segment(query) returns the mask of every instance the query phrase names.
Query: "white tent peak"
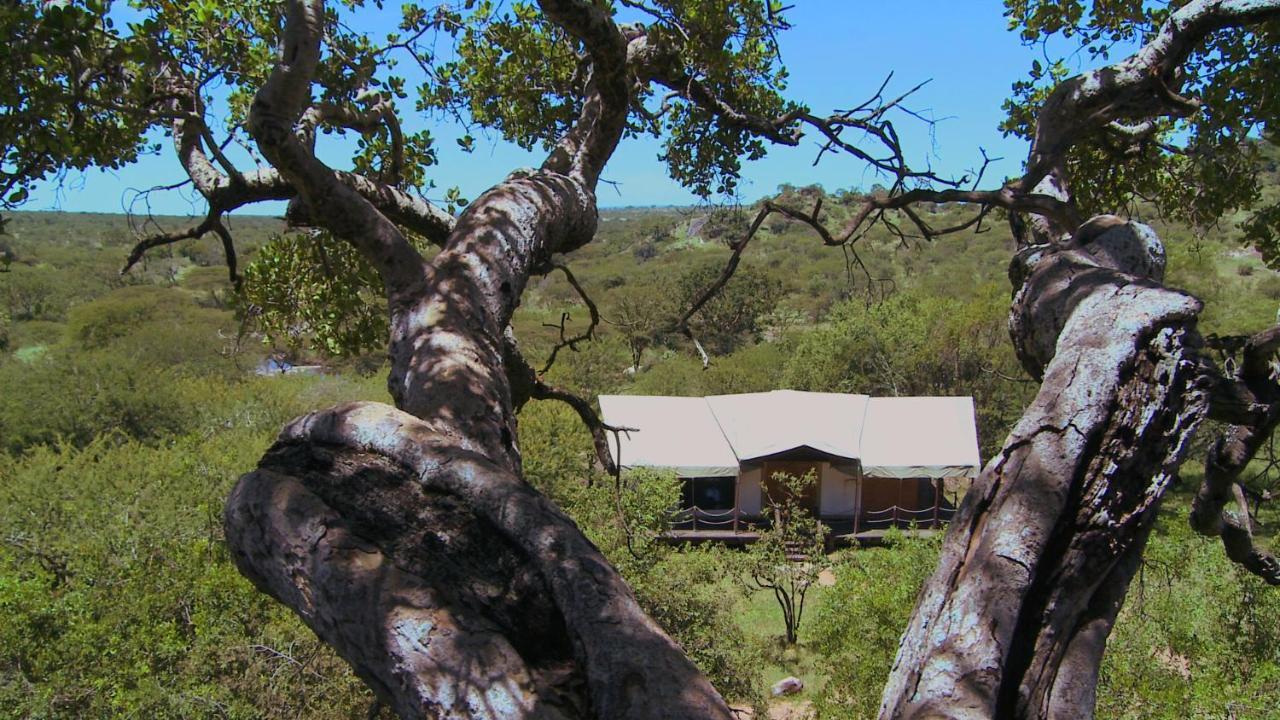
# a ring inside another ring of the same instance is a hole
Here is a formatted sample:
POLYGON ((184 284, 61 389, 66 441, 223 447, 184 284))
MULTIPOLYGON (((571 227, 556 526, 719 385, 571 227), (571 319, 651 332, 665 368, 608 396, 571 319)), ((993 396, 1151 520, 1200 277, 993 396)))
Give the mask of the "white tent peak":
POLYGON ((695 397, 601 395, 600 402, 604 422, 614 426, 636 428, 635 432, 621 433, 612 450, 621 467, 651 467, 671 469, 683 477, 736 476, 741 463, 803 448, 861 463, 865 475, 892 477, 974 477, 980 467, 972 397, 898 397, 872 398, 866 395, 779 390, 767 392, 695 397))
POLYGON ((756 459, 807 446, 824 453, 853 460, 859 459, 859 437, 869 398, 863 395, 777 390, 769 392, 711 396, 706 400, 732 448, 740 461, 756 459))

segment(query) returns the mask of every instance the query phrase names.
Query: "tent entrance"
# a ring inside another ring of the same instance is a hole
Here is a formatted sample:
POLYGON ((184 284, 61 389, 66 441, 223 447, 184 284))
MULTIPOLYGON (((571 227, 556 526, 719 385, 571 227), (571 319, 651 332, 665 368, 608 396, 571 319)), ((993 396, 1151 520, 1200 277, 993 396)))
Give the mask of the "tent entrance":
POLYGON ((776 501, 780 501, 785 497, 783 484, 775 479, 775 475, 782 474, 799 477, 812 472, 814 481, 806 487, 799 499, 799 504, 817 518, 819 514, 820 504, 820 493, 823 462, 798 460, 796 461, 764 461, 763 466, 763 486, 762 509, 776 501))

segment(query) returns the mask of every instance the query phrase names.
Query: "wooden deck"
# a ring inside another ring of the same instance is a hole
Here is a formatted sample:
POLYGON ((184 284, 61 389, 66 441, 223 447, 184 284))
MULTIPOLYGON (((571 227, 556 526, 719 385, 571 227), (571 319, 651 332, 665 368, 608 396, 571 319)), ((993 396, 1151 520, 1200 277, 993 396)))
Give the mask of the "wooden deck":
POLYGON ((672 530, 666 535, 666 539, 675 543, 682 543, 696 544, 704 542, 715 542, 732 545, 744 545, 756 541, 761 535, 757 532, 746 530, 735 531, 731 529, 699 529, 697 530, 672 530))
MULTIPOLYGON (((761 536, 758 532, 747 530, 734 531, 730 529, 700 529, 696 530, 671 530, 666 537, 668 541, 681 544, 697 544, 705 542, 716 542, 729 545, 745 545, 756 541, 761 536)), ((856 533, 833 533, 830 537, 833 543, 838 546, 858 545, 869 546, 880 545, 889 533, 888 529, 860 530, 856 533)), ((901 528, 896 531, 905 536, 930 537, 944 528, 901 528)))

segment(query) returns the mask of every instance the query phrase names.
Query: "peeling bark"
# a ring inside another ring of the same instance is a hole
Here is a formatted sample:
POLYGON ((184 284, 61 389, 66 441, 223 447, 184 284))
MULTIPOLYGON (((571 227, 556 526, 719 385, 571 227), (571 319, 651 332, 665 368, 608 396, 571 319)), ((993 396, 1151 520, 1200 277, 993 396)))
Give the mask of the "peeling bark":
POLYGON ((513 473, 479 454, 459 451, 452 439, 412 416, 378 403, 354 403, 302 417, 287 427, 258 470, 243 477, 227 502, 227 536, 238 567, 260 588, 295 610, 324 640, 338 649, 375 691, 403 717, 510 718, 576 717, 654 719, 680 717, 730 718, 728 707, 675 643, 643 613, 627 585, 567 516, 513 473))
POLYGON ((513 377, 528 385, 527 371, 504 334, 532 272, 591 240, 597 225, 595 182, 624 129, 632 81, 626 66, 626 40, 603 8, 576 0, 543 0, 543 11, 586 46, 593 65, 580 118, 537 171, 514 174, 475 200, 457 221, 434 259, 423 261, 384 212, 320 161, 294 129, 311 104, 310 83, 319 58, 325 11, 321 0, 290 0, 280 61, 252 104, 249 127, 263 154, 300 194, 309 216, 358 249, 377 268, 386 289, 391 323, 389 389, 398 408, 369 403, 340 406, 293 421, 256 471, 243 477, 226 503, 227 539, 238 567, 262 589, 288 606, 349 662, 384 702, 405 718, 730 718, 727 705, 674 641, 643 613, 625 582, 569 518, 523 481, 515 420, 513 377))
POLYGON ((1105 218, 1088 223, 1070 244, 1025 252, 1013 274, 1027 278, 1015 300, 1011 324, 1023 363, 1044 381, 1038 396, 968 494, 946 536, 940 567, 923 591, 882 699, 882 718, 1081 717, 1091 715, 1098 660, 1159 503, 1206 408, 1205 392, 1199 387, 1194 322, 1201 305, 1193 297, 1158 286, 1164 257, 1150 229, 1105 218))

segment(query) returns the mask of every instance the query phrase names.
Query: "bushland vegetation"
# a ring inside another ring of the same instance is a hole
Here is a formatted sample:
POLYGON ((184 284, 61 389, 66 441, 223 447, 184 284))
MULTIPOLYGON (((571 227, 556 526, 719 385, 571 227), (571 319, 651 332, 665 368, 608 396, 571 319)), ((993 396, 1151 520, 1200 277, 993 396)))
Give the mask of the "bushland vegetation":
MULTIPOLYGON (((3 238, 13 259, 0 276, 7 343, 0 353, 0 640, 0 715, 7 717, 353 717, 368 710, 373 698, 349 669, 290 612, 257 592, 232 567, 222 535, 221 505, 235 479, 259 457, 285 420, 330 401, 387 398, 378 354, 330 338, 334 328, 301 313, 288 326, 255 323, 252 285, 240 296, 229 285, 215 246, 199 240, 118 276, 128 237, 120 217, 18 213, 3 238), (258 376, 253 370, 273 352, 330 368, 324 376, 258 376)), ((602 321, 590 340, 562 350, 548 374, 558 384, 583 392, 702 394, 792 388, 886 394, 971 394, 977 399, 984 459, 1001 441, 1031 392, 1008 348, 1005 326, 1008 299, 999 262, 1013 242, 999 229, 911 245, 877 234, 859 247, 864 269, 799 238, 802 229, 782 221, 768 226, 725 297, 764 298, 747 313, 707 315, 718 336, 708 370, 683 335, 669 330, 671 315, 706 273, 729 255, 722 236, 708 238, 705 208, 605 210, 598 239, 581 250, 574 276, 598 303, 602 321)), ((795 672, 811 680, 804 696, 823 717, 871 717, 919 588, 933 567, 938 541, 903 538, 882 548, 844 551, 832 557, 835 586, 813 588, 797 649, 787 650, 773 598, 742 593, 742 555, 715 548, 677 549, 659 540, 679 490, 671 478, 649 473, 625 474, 620 485, 594 465, 591 439, 571 410, 559 404, 533 401, 520 414, 520 440, 527 479, 567 511, 635 589, 642 604, 734 703, 760 705, 767 682, 795 672)), ((1184 515, 1198 478, 1188 474, 1168 500, 1104 661, 1098 708, 1100 717, 1276 717, 1280 685, 1280 599, 1256 578, 1222 561, 1220 545, 1190 533, 1184 515)), ((1204 332, 1267 327, 1280 304, 1280 279, 1224 225, 1214 233, 1161 224, 1170 255, 1170 284, 1208 298, 1204 332)), ((590 317, 565 278, 554 274, 531 288, 514 321, 530 358, 540 358, 590 317)), ((1249 483, 1265 539, 1279 520, 1267 500, 1278 490, 1264 453, 1249 483)), ((278 221, 248 218, 243 225, 261 230, 246 254, 248 283, 269 261, 278 221)), ((824 204, 837 221, 848 206, 836 192, 824 204)))

